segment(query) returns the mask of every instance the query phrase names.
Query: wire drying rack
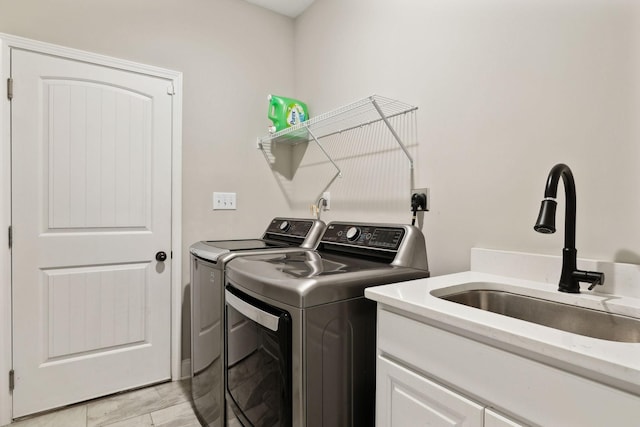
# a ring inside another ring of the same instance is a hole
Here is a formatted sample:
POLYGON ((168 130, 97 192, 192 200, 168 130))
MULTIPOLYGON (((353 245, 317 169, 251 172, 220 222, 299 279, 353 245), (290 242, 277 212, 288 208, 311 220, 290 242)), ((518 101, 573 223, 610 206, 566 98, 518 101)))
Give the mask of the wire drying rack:
POLYGON ((378 122, 383 121, 409 160, 411 169, 413 170, 413 160, 405 145, 396 131, 389 121, 391 118, 415 111, 418 107, 414 106, 392 99, 376 95, 373 95, 323 114, 315 116, 306 121, 283 130, 257 139, 257 148, 265 151, 265 145, 272 143, 298 144, 303 142, 314 141, 337 170, 340 177, 342 172, 339 167, 323 147, 319 140, 324 138, 345 132, 364 126, 378 122))

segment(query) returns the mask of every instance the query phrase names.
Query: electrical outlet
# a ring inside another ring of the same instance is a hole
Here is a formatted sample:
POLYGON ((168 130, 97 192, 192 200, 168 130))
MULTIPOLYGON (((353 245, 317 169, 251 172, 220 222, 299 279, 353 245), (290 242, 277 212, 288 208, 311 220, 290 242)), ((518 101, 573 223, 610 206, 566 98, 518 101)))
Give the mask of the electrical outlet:
POLYGON ((330 192, 328 191, 324 192, 323 192, 322 198, 326 201, 325 202, 324 210, 330 210, 330 192))
POLYGON ((213 195, 213 210, 236 210, 236 193, 214 192, 213 195))
POLYGON ((420 208, 419 207, 418 211, 429 211, 430 209, 430 195, 429 188, 418 188, 416 189, 412 189, 411 191, 410 198, 413 198, 414 193, 415 194, 424 194, 425 198, 425 205, 424 209, 420 208))

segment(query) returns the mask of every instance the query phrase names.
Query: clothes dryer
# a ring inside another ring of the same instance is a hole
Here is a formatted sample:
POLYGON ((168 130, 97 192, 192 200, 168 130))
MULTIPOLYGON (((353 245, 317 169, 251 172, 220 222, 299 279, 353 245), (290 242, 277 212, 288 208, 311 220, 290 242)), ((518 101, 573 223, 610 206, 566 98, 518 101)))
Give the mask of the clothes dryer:
POLYGON ((331 222, 327 227, 315 251, 296 251, 248 256, 232 260, 227 267, 225 298, 226 304, 226 391, 229 425, 236 419, 245 427, 374 426, 375 411, 376 303, 364 298, 364 289, 373 286, 429 277, 425 240, 420 230, 408 225, 331 222), (241 321, 245 329, 243 336, 232 332, 241 321))

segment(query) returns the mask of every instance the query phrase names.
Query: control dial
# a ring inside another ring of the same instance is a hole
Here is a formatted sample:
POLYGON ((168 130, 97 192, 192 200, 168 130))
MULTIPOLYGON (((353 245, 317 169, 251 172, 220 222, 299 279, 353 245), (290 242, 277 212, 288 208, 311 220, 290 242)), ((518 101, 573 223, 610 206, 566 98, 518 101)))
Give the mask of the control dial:
POLYGON ((291 224, 287 221, 285 220, 279 225, 279 229, 284 232, 288 231, 291 226, 291 224))
POLYGON ((347 231, 346 236, 349 241, 354 241, 360 236, 361 232, 361 230, 357 227, 350 227, 347 231))

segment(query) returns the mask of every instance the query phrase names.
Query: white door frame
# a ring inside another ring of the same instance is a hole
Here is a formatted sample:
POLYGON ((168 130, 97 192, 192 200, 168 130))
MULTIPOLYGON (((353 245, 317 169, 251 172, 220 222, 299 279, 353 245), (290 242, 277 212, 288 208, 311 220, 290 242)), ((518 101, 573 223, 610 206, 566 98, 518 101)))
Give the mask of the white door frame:
POLYGON ((182 73, 88 52, 0 33, 0 223, 0 425, 10 424, 12 417, 12 399, 9 389, 9 372, 12 367, 12 340, 11 255, 8 239, 8 229, 11 223, 11 152, 10 105, 7 92, 7 80, 10 75, 10 48, 18 48, 106 66, 171 80, 174 93, 172 123, 172 203, 171 222, 172 226, 171 249, 172 253, 171 266, 172 270, 171 285, 171 374, 174 381, 181 377, 181 322, 182 290, 181 278, 182 252, 181 236, 182 144, 182 73))

